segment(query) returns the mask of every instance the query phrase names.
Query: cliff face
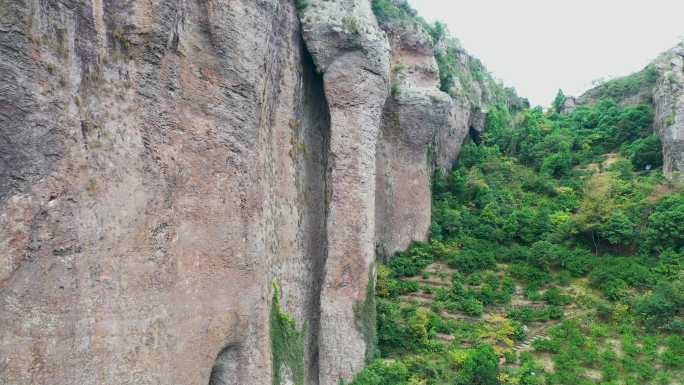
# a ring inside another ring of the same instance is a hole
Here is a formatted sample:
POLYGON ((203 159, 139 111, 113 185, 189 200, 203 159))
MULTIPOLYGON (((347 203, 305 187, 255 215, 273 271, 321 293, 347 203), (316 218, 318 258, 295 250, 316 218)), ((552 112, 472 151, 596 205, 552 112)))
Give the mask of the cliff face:
POLYGON ((617 102, 622 105, 648 104, 653 106, 655 112, 654 131, 660 138, 663 144, 663 173, 670 178, 684 180, 684 42, 661 55, 651 64, 642 71, 623 78, 614 79, 588 91, 577 99, 578 104, 592 104, 605 97, 613 98, 617 102))
POLYGON ((321 81, 305 58, 295 8, 291 1, 203 1, 199 2, 31 1, 13 0, 0 5, 0 84, 2 151, 0 301, 0 382, 6 384, 207 384, 216 361, 215 383, 264 384, 272 381, 268 318, 272 280, 282 281, 286 306, 308 330, 307 364, 314 366, 319 278, 325 254, 325 161, 328 149, 328 114, 321 81))
POLYGON ((474 124, 479 126, 480 122, 474 122, 472 105, 465 99, 457 101, 438 88, 440 84, 439 71, 435 58, 432 38, 417 23, 405 20, 394 20, 381 23, 381 27, 386 31, 392 48, 391 71, 392 94, 385 104, 381 129, 377 147, 377 167, 376 224, 377 250, 384 258, 408 247, 412 241, 426 239, 431 220, 431 177, 435 167, 448 168, 453 163, 470 128, 474 124))
POLYGON ((276 369, 287 383, 336 384, 357 372, 372 353, 372 315, 365 299, 371 297, 376 246, 388 254, 426 236, 430 220, 430 176, 434 167, 449 167, 469 129, 482 127, 481 107, 438 91, 439 78, 429 36, 405 26, 379 28, 367 0, 296 2, 291 0, 117 1, 57 1, 11 0, 0 3, 0 249, 0 384, 268 384, 276 369), (273 367, 271 310, 275 282, 280 286, 282 310, 293 317, 303 334, 302 368, 273 367))
POLYGON ((684 181, 684 42, 663 55, 655 62, 660 76, 657 82, 653 96, 653 103, 655 107, 655 116, 654 127, 655 131, 660 137, 663 143, 663 170, 665 175, 684 181))

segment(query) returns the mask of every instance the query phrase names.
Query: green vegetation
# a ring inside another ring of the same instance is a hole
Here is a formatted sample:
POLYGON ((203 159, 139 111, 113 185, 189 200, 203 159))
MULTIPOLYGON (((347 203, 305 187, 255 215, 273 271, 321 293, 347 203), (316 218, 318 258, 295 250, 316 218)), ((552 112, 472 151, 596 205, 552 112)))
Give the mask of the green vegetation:
POLYGON ((299 10, 303 10, 307 8, 311 4, 311 0, 296 0, 295 3, 297 9, 299 10))
MULTIPOLYGON (((545 113, 541 108, 514 111, 504 103, 490 109, 486 131, 479 143, 466 143, 454 168, 448 174, 438 170, 433 177, 433 218, 430 241, 416 243, 378 268, 376 299, 379 357, 354 380, 354 385, 389 384, 682 384, 684 373, 684 188, 662 178, 660 144, 650 130, 654 114, 648 106, 622 107, 608 98, 590 106, 581 106, 569 115, 558 114, 559 106, 545 113)), ((558 106, 564 97, 559 91, 558 106)))
POLYGON ((560 88, 552 104, 552 106, 555 111, 555 112, 560 113, 563 106, 567 99, 567 98, 563 92, 560 88))
POLYGON ((368 364, 378 355, 377 348, 377 333, 376 320, 377 316, 376 312, 375 293, 375 279, 373 278, 372 269, 369 275, 369 279, 366 291, 366 299, 362 302, 356 302, 353 309, 355 317, 356 326, 363 334, 366 346, 365 359, 368 364))
POLYGON ((273 374, 273 385, 279 385, 284 383, 283 374, 290 376, 295 385, 304 385, 304 333, 298 329, 296 322, 281 310, 280 305, 280 288, 275 282, 272 289, 274 290, 270 314, 270 334, 272 354, 273 374))
POLYGON ((604 82, 600 82, 598 86, 589 92, 587 96, 595 100, 610 98, 619 101, 638 95, 655 86, 658 76, 657 69, 653 63, 641 71, 628 76, 610 80, 604 82))
MULTIPOLYGON (((379 21, 386 22, 396 20, 410 20, 417 19, 417 12, 406 2, 395 2, 391 0, 372 0, 372 10, 379 21)), ((425 22, 421 20, 421 24, 428 24, 425 22)))

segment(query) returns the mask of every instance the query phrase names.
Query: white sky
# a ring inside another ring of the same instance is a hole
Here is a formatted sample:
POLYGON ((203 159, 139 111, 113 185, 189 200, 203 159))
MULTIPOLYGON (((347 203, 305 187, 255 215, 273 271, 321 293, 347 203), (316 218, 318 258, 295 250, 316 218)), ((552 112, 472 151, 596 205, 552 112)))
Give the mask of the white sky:
POLYGON ((447 0, 409 0, 410 4, 428 21, 440 20, 446 22, 450 30, 470 53, 479 58, 494 76, 515 87, 520 95, 529 98, 532 104, 549 105, 560 87, 568 95, 577 95, 590 88, 593 80, 624 75, 640 70, 660 53, 676 45, 684 35, 684 0, 447 0))

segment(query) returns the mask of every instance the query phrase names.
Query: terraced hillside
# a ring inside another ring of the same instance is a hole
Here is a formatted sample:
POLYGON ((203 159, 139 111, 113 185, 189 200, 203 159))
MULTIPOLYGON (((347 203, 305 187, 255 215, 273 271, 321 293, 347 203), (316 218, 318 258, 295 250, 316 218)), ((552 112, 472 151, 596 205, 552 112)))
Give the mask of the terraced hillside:
POLYGON ((512 116, 505 107, 491 111, 482 141, 465 145, 457 165, 447 174, 438 171, 434 176, 431 236, 429 242, 417 243, 377 267, 376 293, 378 356, 356 379, 354 384, 683 384, 684 374, 684 195, 682 185, 662 177, 658 140, 646 129, 652 122, 652 111, 647 106, 621 107, 608 99, 593 106, 580 108, 568 115, 534 108, 512 116))

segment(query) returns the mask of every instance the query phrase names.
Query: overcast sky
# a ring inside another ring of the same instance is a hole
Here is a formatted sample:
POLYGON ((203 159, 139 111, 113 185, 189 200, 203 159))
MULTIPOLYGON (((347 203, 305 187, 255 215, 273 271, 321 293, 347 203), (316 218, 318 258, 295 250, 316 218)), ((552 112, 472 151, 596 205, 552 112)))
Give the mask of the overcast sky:
POLYGON ((480 58, 494 76, 515 87, 522 96, 528 97, 533 104, 548 106, 560 87, 569 95, 576 95, 591 87, 592 81, 601 78, 621 76, 640 70, 659 54, 675 45, 684 35, 684 0, 444 0, 408 0, 420 15, 430 21, 442 20, 470 53, 480 58))

